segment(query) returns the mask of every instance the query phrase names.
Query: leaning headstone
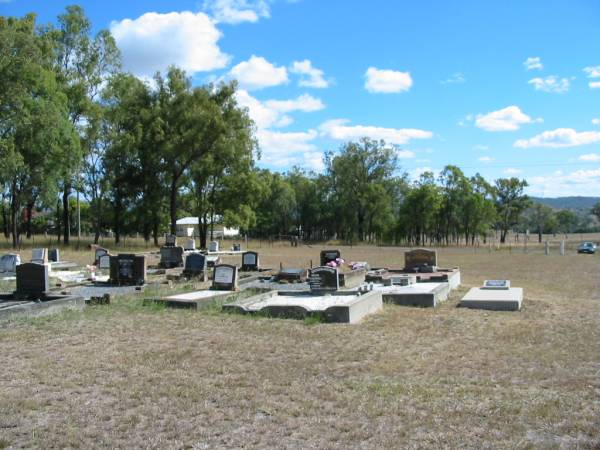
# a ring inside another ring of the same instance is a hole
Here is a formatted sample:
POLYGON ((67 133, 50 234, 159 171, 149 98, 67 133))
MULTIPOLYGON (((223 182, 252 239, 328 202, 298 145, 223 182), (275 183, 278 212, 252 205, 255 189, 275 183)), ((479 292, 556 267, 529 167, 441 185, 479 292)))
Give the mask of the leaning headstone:
POLYGON ((167 234, 165 237, 165 246, 168 247, 173 247, 177 245, 177 239, 176 235, 171 234, 167 234))
POLYGON ((47 264, 29 263, 26 263, 16 266, 16 285, 15 298, 43 298, 49 291, 49 267, 47 264))
POLYGON ((237 290, 238 284, 238 270, 236 266, 224 264, 216 265, 213 272, 213 281, 212 288, 216 290, 224 290, 233 291, 237 290))
POLYGON ((98 265, 100 260, 100 257, 106 255, 110 254, 109 253, 107 249, 101 247, 97 247, 95 251, 95 256, 94 265, 98 265))
POLYGON ((207 265, 206 256, 200 253, 191 253, 186 257, 184 270, 183 273, 186 277, 198 277, 202 281, 206 281, 207 269, 207 265))
POLYGON ((437 269, 437 253, 435 250, 421 249, 415 249, 405 253, 405 266, 403 270, 413 272, 422 272, 426 273, 435 272, 437 269))
POLYGON ((335 261, 342 256, 339 250, 323 250, 320 254, 320 265, 323 266, 327 265, 327 263, 334 261, 335 261))
POLYGON ((50 262, 60 262, 60 254, 59 249, 55 248, 56 249, 50 249, 48 253, 48 258, 50 262))
POLYGON ((160 250, 161 260, 160 258, 159 267, 166 268, 183 267, 183 259, 184 251, 183 247, 174 246, 174 247, 163 246, 160 250))
POLYGON ((145 255, 125 254, 121 254, 114 256, 110 256, 110 283, 117 285, 142 285, 145 283, 146 275, 146 259, 145 255))
POLYGON ((308 277, 310 289, 314 292, 333 291, 339 290, 339 281, 338 270, 339 269, 327 266, 322 266, 311 269, 308 277))
POLYGON ((40 264, 44 264, 48 263, 48 252, 46 248, 36 248, 32 249, 32 255, 31 262, 34 263, 40 264))
POLYGON ((195 243, 195 239, 191 238, 190 239, 186 239, 184 242, 184 246, 183 246, 185 251, 194 251, 196 248, 195 243))
POLYGON ((208 250, 210 252, 218 252, 219 250, 219 242, 217 241, 212 241, 209 243, 208 250))
POLYGON ((241 271, 259 271, 259 257, 257 252, 249 251, 242 254, 242 264, 241 271))
POLYGON ((0 272, 16 272, 16 267, 21 264, 20 254, 14 254, 10 253, 3 255, 0 259, 0 272))

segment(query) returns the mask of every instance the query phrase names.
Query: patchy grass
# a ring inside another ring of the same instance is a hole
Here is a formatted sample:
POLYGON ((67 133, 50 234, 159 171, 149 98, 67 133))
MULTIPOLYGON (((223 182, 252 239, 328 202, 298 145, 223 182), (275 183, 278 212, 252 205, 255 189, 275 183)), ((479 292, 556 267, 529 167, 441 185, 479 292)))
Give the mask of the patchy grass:
MULTIPOLYGON (((566 447, 599 448, 600 436, 600 255, 544 256, 542 251, 530 253, 481 250, 445 249, 440 252, 441 266, 461 265, 463 287, 436 310, 386 305, 383 311, 356 325, 323 324, 316 321, 277 320, 218 313, 219 304, 199 312, 144 306, 141 296, 117 298, 110 304, 46 317, 14 320, 0 327, 0 412, 0 447, 127 447, 212 448, 250 447, 387 448, 391 447, 552 448, 566 447), (484 278, 505 278, 526 289, 524 307, 519 313, 466 310, 455 307, 468 286, 480 285, 484 278)), ((302 266, 317 261, 320 248, 258 247, 264 266, 302 266)), ((402 267, 402 252, 396 248, 341 247, 345 260, 367 260, 374 266, 402 267)), ((174 293, 178 287, 151 294, 174 293)))

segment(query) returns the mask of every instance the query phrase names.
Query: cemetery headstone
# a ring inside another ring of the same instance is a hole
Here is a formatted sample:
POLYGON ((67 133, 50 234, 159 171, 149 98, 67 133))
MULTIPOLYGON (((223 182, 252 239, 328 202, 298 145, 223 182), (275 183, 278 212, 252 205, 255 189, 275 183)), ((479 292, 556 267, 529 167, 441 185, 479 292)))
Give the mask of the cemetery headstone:
POLYGON ((290 282, 304 282, 307 278, 307 270, 300 268, 282 268, 275 277, 276 281, 280 281, 284 280, 290 282))
POLYGON ((98 247, 95 251, 95 260, 94 265, 98 265, 100 260, 100 257, 109 254, 108 250, 104 248, 98 247))
POLYGON ((199 277, 202 281, 206 281, 207 269, 207 265, 206 256, 200 253, 191 253, 186 257, 184 270, 183 272, 185 276, 190 277, 199 277))
POLYGON ((241 251, 241 244, 237 243, 238 244, 233 244, 233 251, 241 251))
POLYGON ((50 262, 60 262, 60 254, 59 249, 55 248, 56 249, 50 249, 48 253, 48 258, 50 262))
POLYGON ((437 253, 435 250, 421 249, 415 249, 405 253, 405 265, 404 270, 414 272, 422 272, 427 273, 437 271, 437 253))
POLYGON ((177 246, 172 247, 164 246, 160 249, 161 260, 159 264, 161 268, 166 268, 183 267, 183 259, 184 251, 183 247, 177 246))
POLYGON ((36 248, 32 249, 32 256, 31 261, 32 263, 43 264, 47 264, 48 262, 48 252, 46 248, 36 248))
POLYGON ((259 257, 257 252, 249 251, 242 254, 242 264, 241 271, 259 271, 259 257))
POLYGON ((114 256, 110 256, 110 283, 118 285, 142 285, 145 283, 146 275, 146 259, 145 255, 125 254, 121 254, 114 256))
POLYGON ((14 294, 16 298, 34 298, 39 299, 44 297, 49 290, 49 268, 47 264, 29 263, 26 263, 16 266, 16 290, 14 294))
POLYGON ((510 289, 510 280, 502 279, 500 280, 485 280, 482 289, 501 290, 506 290, 510 289))
POLYGON ((165 237, 165 246, 168 247, 173 247, 177 245, 177 239, 176 235, 171 234, 167 234, 165 237))
POLYGON ((184 250, 187 251, 194 251, 196 248, 195 243, 195 239, 192 238, 190 239, 185 240, 184 245, 184 250))
POLYGON ((218 252, 219 250, 219 242, 217 241, 212 241, 209 243, 208 250, 210 252, 218 252))
POLYGON ((3 255, 0 259, 0 272, 16 272, 16 267, 21 264, 20 254, 14 254, 10 253, 3 255))
POLYGON ((334 261, 341 257, 341 254, 339 250, 324 250, 320 252, 320 265, 323 266, 332 261, 334 261))
POLYGON ((224 290, 233 291, 237 290, 238 284, 238 270, 236 266, 225 264, 221 264, 215 266, 213 273, 213 281, 212 288, 216 290, 224 290))
POLYGON ((339 281, 338 270, 339 269, 327 266, 322 266, 311 269, 308 278, 311 291, 319 292, 326 291, 335 291, 339 290, 339 281))

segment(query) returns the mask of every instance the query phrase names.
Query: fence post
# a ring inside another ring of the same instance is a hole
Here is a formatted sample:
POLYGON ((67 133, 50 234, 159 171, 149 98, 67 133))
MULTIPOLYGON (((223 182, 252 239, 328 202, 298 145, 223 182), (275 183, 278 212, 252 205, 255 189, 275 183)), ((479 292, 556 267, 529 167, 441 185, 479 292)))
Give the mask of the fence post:
POLYGON ((563 256, 565 255, 565 242, 563 239, 560 244, 560 255, 563 256))
POLYGON ((550 251, 549 246, 549 241, 545 241, 545 255, 549 255, 550 251))

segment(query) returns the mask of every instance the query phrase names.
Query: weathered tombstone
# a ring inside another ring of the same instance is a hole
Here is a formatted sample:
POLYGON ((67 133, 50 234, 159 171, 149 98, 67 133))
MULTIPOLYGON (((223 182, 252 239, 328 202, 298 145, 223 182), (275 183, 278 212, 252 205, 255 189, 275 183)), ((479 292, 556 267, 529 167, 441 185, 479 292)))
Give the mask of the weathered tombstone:
POLYGON ((435 250, 421 249, 415 249, 405 253, 405 271, 428 273, 437 271, 437 253, 435 250))
POLYGON ((177 239, 176 235, 171 234, 167 234, 165 237, 165 246, 168 247, 173 247, 177 245, 177 239))
POLYGON ((259 271, 259 257, 257 252, 249 251, 242 254, 242 264, 241 271, 259 271))
POLYGON ((195 239, 191 238, 190 239, 186 239, 184 242, 184 250, 187 251, 194 251, 196 248, 195 243, 195 239))
POLYGON ((233 251, 241 251, 241 244, 237 243, 233 244, 232 249, 233 247, 233 251))
POLYGON ((218 252, 219 250, 219 242, 217 241, 212 241, 209 243, 208 250, 210 252, 218 252))
POLYGON ((146 275, 146 259, 145 255, 125 254, 121 254, 114 256, 110 256, 110 283, 118 285, 142 285, 145 283, 146 275))
POLYGON ((16 269, 16 285, 15 298, 43 298, 49 291, 49 268, 47 264, 29 263, 25 263, 17 266, 16 269))
POLYGON ((213 281, 212 288, 216 290, 222 290, 235 291, 238 286, 238 270, 236 266, 225 264, 216 265, 213 272, 213 281))
POLYGON ((326 264, 332 261, 334 261, 341 257, 341 254, 339 250, 324 250, 320 252, 320 265, 322 266, 326 266, 326 264))
POLYGON ((16 267, 21 264, 20 254, 14 254, 10 253, 3 255, 0 259, 0 272, 16 272, 16 267))
POLYGON ((48 258, 50 262, 60 262, 60 254, 59 249, 55 248, 56 249, 50 249, 48 253, 48 258))
POLYGON ((32 249, 32 255, 31 262, 34 263, 40 264, 44 264, 48 263, 48 252, 46 248, 36 248, 32 249))
POLYGON ((327 266, 322 266, 311 269, 308 278, 311 291, 321 292, 324 291, 335 291, 339 290, 339 281, 338 270, 339 269, 327 266))
POLYGON ((198 277, 202 281, 206 281, 207 269, 207 265, 206 256, 200 253, 192 253, 186 256, 184 270, 183 272, 186 277, 198 277))
POLYGON ((482 289, 503 290, 510 289, 510 280, 502 279, 498 279, 500 280, 485 280, 482 289))
POLYGON ((104 270, 110 270, 110 260, 111 256, 107 254, 106 255, 102 255, 99 260, 98 265, 99 269, 104 270))
POLYGON ((97 247, 95 251, 95 256, 94 265, 98 265, 101 256, 108 255, 109 253, 107 249, 101 247, 97 247))
POLYGON ((162 246, 160 250, 161 259, 160 260, 159 267, 166 268, 183 267, 183 259, 184 251, 183 247, 175 246, 174 247, 162 246))

